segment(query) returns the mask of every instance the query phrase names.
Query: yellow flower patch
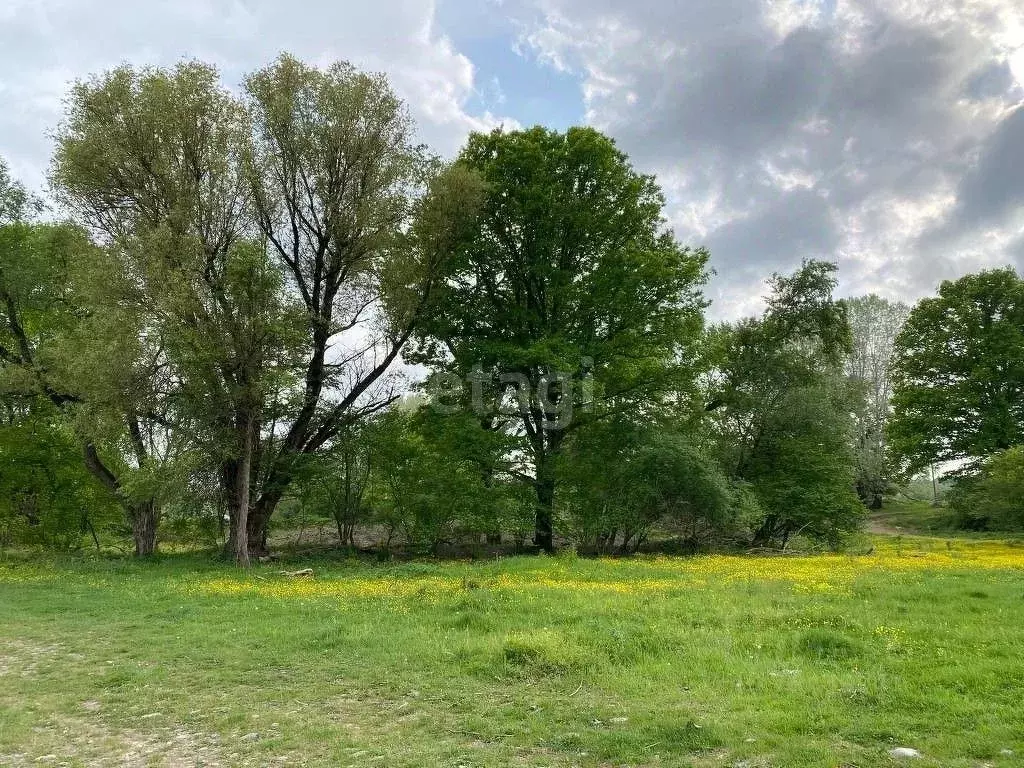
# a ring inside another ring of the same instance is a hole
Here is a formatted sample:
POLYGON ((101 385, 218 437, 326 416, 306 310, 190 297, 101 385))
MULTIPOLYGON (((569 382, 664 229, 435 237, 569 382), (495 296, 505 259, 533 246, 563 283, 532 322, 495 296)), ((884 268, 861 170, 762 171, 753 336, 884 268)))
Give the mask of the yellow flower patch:
MULTIPOLYGON (((928 548, 888 543, 879 545, 869 555, 829 554, 798 556, 761 556, 715 555, 687 558, 660 557, 571 562, 555 559, 529 571, 474 575, 472 583, 460 575, 360 576, 311 579, 218 577, 188 583, 187 592, 208 595, 247 595, 277 598, 333 598, 347 600, 383 598, 436 597, 463 593, 470 588, 513 593, 549 591, 576 593, 643 594, 685 589, 708 584, 774 582, 786 583, 799 591, 825 592, 848 588, 859 575, 884 572, 890 573, 987 570, 1024 570, 1024 547, 986 541, 949 543, 929 542, 928 548)), ((454 570, 442 565, 439 570, 454 570)))

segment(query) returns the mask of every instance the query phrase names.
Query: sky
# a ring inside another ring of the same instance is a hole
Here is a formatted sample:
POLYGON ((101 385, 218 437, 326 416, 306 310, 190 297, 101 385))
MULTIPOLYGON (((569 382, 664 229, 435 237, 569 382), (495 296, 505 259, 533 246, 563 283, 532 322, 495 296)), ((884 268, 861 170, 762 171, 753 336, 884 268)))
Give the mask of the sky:
POLYGON ((362 69, 385 72, 416 118, 421 138, 442 155, 454 156, 470 131, 541 124, 560 129, 585 122, 611 135, 641 171, 655 174, 666 194, 666 216, 681 243, 709 248, 715 275, 708 289, 713 317, 732 318, 758 311, 768 274, 792 270, 808 257, 838 262, 841 295, 876 294, 911 301, 933 292, 941 280, 1009 263, 1024 272, 1024 0, 373 0, 0 0, 0 155, 25 184, 44 192, 53 132, 70 82, 124 63, 166 66, 188 56, 216 64, 230 87, 284 50, 317 65, 344 58, 362 69))

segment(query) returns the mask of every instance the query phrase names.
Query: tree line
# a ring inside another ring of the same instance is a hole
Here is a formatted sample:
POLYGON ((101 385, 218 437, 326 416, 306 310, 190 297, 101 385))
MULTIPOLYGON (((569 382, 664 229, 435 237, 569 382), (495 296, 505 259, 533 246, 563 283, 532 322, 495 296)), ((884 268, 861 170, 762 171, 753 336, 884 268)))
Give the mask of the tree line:
MULTIPOLYGON (((272 521, 306 513, 333 520, 343 545, 368 535, 381 545, 435 549, 453 542, 511 541, 549 551, 564 541, 596 551, 630 551, 659 536, 692 548, 716 541, 782 547, 795 535, 838 545, 898 481, 934 462, 957 462, 963 495, 998 497, 1020 477, 1024 322, 1021 280, 1012 270, 994 270, 943 285, 938 296, 910 308, 872 296, 839 301, 834 263, 808 260, 791 274, 773 275, 762 315, 730 323, 706 323, 709 253, 679 244, 664 220, 664 199, 655 178, 637 172, 613 141, 590 127, 473 133, 455 160, 446 163, 417 142, 408 110, 383 78, 342 63, 315 69, 285 54, 231 92, 213 67, 189 60, 169 69, 121 67, 73 85, 55 139, 48 211, 0 166, 0 542, 36 539, 66 545, 130 529, 136 555, 152 554, 163 529, 223 530, 224 551, 241 565, 267 553, 272 521)), ((1021 513, 1003 506, 989 515, 1006 521, 1021 513)))

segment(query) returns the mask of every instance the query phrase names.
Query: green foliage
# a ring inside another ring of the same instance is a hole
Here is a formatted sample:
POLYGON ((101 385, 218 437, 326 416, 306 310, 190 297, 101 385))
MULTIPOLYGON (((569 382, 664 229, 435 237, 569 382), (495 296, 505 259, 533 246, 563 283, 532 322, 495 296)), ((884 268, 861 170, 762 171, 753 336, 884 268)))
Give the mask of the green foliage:
POLYGON ((850 446, 850 424, 851 398, 843 380, 837 380, 788 392, 777 407, 762 424, 757 443, 745 461, 742 477, 751 487, 764 511, 764 517, 757 529, 759 538, 765 542, 797 533, 838 546, 848 534, 858 529, 865 517, 865 512, 854 491, 855 465, 850 446))
POLYGON ((713 329, 708 340, 712 366, 708 381, 708 407, 711 427, 725 471, 736 482, 743 483, 756 500, 747 497, 743 506, 748 517, 761 508, 760 520, 754 526, 754 541, 761 544, 784 541, 797 532, 835 543, 858 526, 864 515, 853 490, 855 467, 851 449, 852 431, 851 415, 859 407, 857 396, 841 375, 842 363, 851 350, 852 339, 845 305, 833 299, 835 265, 811 261, 791 276, 775 276, 764 316, 713 329))
POLYGON ((374 422, 369 438, 373 455, 369 492, 375 520, 385 526, 389 545, 395 534, 407 544, 436 551, 439 546, 461 539, 478 540, 481 535, 521 529, 521 497, 499 468, 499 455, 494 450, 495 434, 484 432, 466 421, 470 418, 463 414, 440 416, 425 407, 417 413, 394 409, 374 422), (461 441, 461 435, 468 435, 468 441, 461 441))
POLYGON ((1024 531, 1024 446, 1015 446, 987 457, 975 475, 960 478, 949 495, 949 506, 956 516, 959 527, 974 530, 1011 531, 1024 531))
POLYGON ((338 436, 329 450, 307 458, 296 475, 291 494, 298 502, 298 514, 304 521, 309 515, 312 519, 329 521, 336 526, 340 543, 347 546, 355 545, 355 526, 372 521, 371 511, 367 498, 371 469, 376 456, 374 441, 371 436, 372 427, 367 423, 356 423, 347 426, 338 436))
POLYGON ((477 376, 482 423, 504 422, 504 428, 519 437, 522 455, 529 458, 537 493, 537 545, 551 548, 551 516, 557 478, 553 469, 568 434, 601 411, 654 408, 671 393, 680 396, 691 384, 704 303, 701 293, 708 253, 681 247, 664 225, 662 195, 652 177, 638 174, 611 140, 591 128, 573 128, 564 133, 538 128, 522 131, 473 134, 456 163, 481 179, 485 195, 447 266, 448 282, 431 297, 430 309, 418 334, 418 358, 461 377, 477 376))
POLYGON ((6 418, 0 426, 0 546, 35 544, 58 548, 79 547, 88 538, 95 537, 97 547, 102 538, 109 543, 108 533, 119 524, 119 511, 113 498, 86 470, 82 461, 81 449, 54 407, 41 400, 29 400, 28 409, 9 407, 6 418))
POLYGON ((906 472, 912 475, 933 462, 958 461, 976 462, 994 453, 1024 443, 1024 281, 1011 268, 980 272, 940 284, 938 296, 921 300, 914 308, 898 338, 894 368, 894 413, 889 428, 890 441, 906 472))
POLYGON ((695 548, 730 530, 736 500, 732 488, 707 448, 694 445, 687 436, 657 428, 639 430, 619 422, 610 421, 597 424, 579 434, 559 466, 566 488, 565 497, 560 504, 568 518, 576 539, 584 546, 600 552, 613 550, 628 551, 643 545, 653 530, 680 538, 687 547, 695 548))

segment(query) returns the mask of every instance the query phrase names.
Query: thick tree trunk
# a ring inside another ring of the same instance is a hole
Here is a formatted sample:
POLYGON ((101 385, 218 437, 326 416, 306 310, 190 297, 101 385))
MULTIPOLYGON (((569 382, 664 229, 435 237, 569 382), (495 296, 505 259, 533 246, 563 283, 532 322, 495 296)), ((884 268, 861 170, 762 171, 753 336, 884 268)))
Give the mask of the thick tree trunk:
POLYGON ((282 491, 268 490, 257 501, 250 512, 247 525, 249 549, 250 553, 255 556, 266 556, 269 552, 267 544, 267 538, 269 527, 269 522, 283 494, 282 491))
POLYGON ((235 526, 233 548, 234 559, 237 566, 246 567, 250 566, 250 552, 249 547, 248 524, 250 501, 250 489, 253 443, 254 419, 250 417, 245 417, 241 425, 240 445, 241 451, 236 480, 236 489, 237 508, 235 514, 235 526))
POLYGON ((554 552, 553 537, 553 515, 556 484, 554 466, 564 438, 564 433, 558 429, 547 429, 543 424, 542 419, 538 417, 536 439, 534 443, 534 458, 536 477, 534 484, 537 496, 534 541, 535 546, 546 552, 554 552))
POLYGON ((554 481, 547 466, 542 465, 537 468, 538 476, 535 482, 537 497, 534 543, 538 548, 549 553, 554 551, 553 540, 553 517, 554 481))
POLYGON ((155 554, 157 541, 156 537, 159 518, 159 510, 154 500, 129 505, 128 507, 136 556, 141 557, 155 554))

